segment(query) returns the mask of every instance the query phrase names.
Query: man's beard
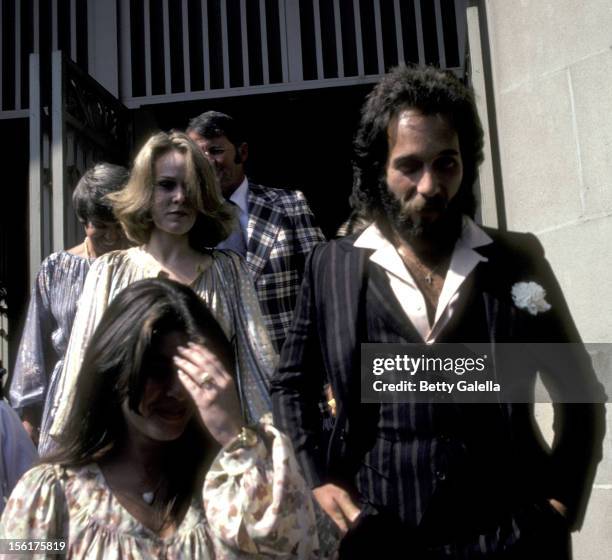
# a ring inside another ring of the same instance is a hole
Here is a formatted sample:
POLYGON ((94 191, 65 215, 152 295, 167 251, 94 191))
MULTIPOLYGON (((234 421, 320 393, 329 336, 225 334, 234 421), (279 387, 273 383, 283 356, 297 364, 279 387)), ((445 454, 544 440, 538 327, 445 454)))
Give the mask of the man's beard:
POLYGON ((462 212, 456 196, 448 202, 445 198, 438 196, 427 199, 423 206, 417 210, 411 208, 403 204, 394 194, 390 192, 385 181, 381 181, 380 186, 381 205, 384 214, 383 221, 392 228, 395 234, 408 243, 426 244, 440 247, 453 245, 460 236, 462 225, 462 212), (420 214, 424 212, 434 211, 438 213, 437 217, 431 221, 420 214))

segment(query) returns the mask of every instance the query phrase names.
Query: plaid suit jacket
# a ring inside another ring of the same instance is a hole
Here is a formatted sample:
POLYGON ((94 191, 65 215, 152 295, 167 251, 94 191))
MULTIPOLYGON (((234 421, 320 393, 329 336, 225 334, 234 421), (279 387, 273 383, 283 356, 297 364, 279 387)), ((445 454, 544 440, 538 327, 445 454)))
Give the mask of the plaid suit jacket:
POLYGON ((314 216, 302 192, 266 187, 249 182, 247 200, 248 212, 246 261, 255 285, 263 316, 276 349, 280 351, 293 317, 297 295, 301 282, 306 257, 317 243, 325 240, 321 231, 315 224, 314 216))

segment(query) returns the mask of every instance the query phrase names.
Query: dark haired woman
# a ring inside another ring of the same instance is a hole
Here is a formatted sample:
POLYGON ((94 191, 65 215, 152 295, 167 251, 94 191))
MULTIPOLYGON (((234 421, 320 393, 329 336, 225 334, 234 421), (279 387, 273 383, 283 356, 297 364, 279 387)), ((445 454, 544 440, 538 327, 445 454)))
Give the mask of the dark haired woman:
POLYGON ((261 315, 256 293, 245 264, 237 253, 207 250, 229 235, 233 227, 234 215, 221 196, 213 170, 198 147, 183 133, 158 133, 150 138, 137 155, 129 180, 124 190, 112 197, 115 213, 128 237, 140 246, 130 249, 111 253, 96 262, 88 276, 72 331, 62 378, 64 384, 56 396, 58 410, 52 432, 54 436, 61 433, 63 424, 74 401, 73 389, 81 363, 83 352, 102 314, 115 295, 135 281, 147 278, 166 277, 191 287, 206 303, 233 344, 239 393, 243 407, 249 420, 256 420, 271 409, 267 383, 275 367, 277 358, 261 315))
POLYGON ((50 441, 47 434, 52 421, 51 406, 59 379, 77 305, 88 271, 93 260, 107 252, 127 247, 126 239, 113 214, 111 205, 105 196, 121 189, 128 180, 127 168, 107 163, 99 163, 88 170, 79 181, 73 193, 73 206, 79 220, 84 227, 86 236, 82 243, 70 249, 51 254, 42 263, 33 287, 30 303, 9 393, 12 406, 20 412, 24 426, 34 441, 39 443, 39 449, 42 454, 49 450, 50 441))
POLYGON ((136 282, 119 294, 107 308, 85 353, 82 372, 77 381, 75 402, 56 453, 23 477, 10 497, 0 524, 1 539, 66 539, 66 551, 70 558, 165 558, 214 559, 245 558, 319 558, 311 498, 286 438, 264 420, 254 429, 244 427, 233 375, 233 351, 222 330, 200 299, 187 286, 161 279, 136 282))

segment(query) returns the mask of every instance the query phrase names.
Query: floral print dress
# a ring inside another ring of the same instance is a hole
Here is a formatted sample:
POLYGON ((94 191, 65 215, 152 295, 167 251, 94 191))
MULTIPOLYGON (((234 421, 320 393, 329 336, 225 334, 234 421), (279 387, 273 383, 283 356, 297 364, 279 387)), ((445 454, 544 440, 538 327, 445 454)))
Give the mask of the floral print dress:
MULTIPOLYGON (((202 496, 194 496, 186 514, 173 536, 162 538, 144 526, 124 508, 110 490, 99 467, 95 463, 73 469, 51 464, 40 465, 27 472, 13 491, 0 522, 0 539, 65 539, 68 559, 111 559, 128 558, 133 560, 166 559, 222 560, 275 558, 322 559, 310 492, 301 476, 288 440, 267 421, 260 423, 259 438, 255 446, 221 451, 207 474, 202 496)), ((58 553, 35 554, 35 558, 52 558, 58 553)))

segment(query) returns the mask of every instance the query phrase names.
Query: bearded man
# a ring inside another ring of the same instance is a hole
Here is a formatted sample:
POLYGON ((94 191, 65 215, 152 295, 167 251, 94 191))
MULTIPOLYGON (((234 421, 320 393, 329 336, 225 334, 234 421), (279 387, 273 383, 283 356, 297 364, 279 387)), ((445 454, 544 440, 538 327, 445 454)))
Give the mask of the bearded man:
MULTIPOLYGON (((353 209, 373 222, 364 232, 317 246, 307 262, 294 322, 282 352, 279 371, 272 385, 275 421, 292 439, 301 465, 319 504, 345 534, 341 549, 342 558, 569 558, 571 529, 579 526, 595 467, 601 457, 604 411, 603 404, 556 404, 555 409, 555 441, 549 454, 532 425, 532 405, 517 403, 479 404, 395 402, 368 405, 360 401, 360 343, 486 343, 494 354, 497 343, 526 342, 572 343, 580 349, 564 358, 595 403, 605 400, 561 291, 537 239, 533 235, 503 232, 480 227, 473 221, 475 207, 474 184, 482 157, 483 135, 472 93, 454 75, 431 68, 400 67, 383 78, 367 99, 355 143, 353 209), (329 378, 336 400, 337 420, 329 446, 324 446, 316 404, 322 383, 329 378), (516 284, 534 282, 544 295, 533 313, 511 295, 516 284)), ((523 366, 530 381, 543 365, 555 377, 556 361, 525 362, 523 366)))

